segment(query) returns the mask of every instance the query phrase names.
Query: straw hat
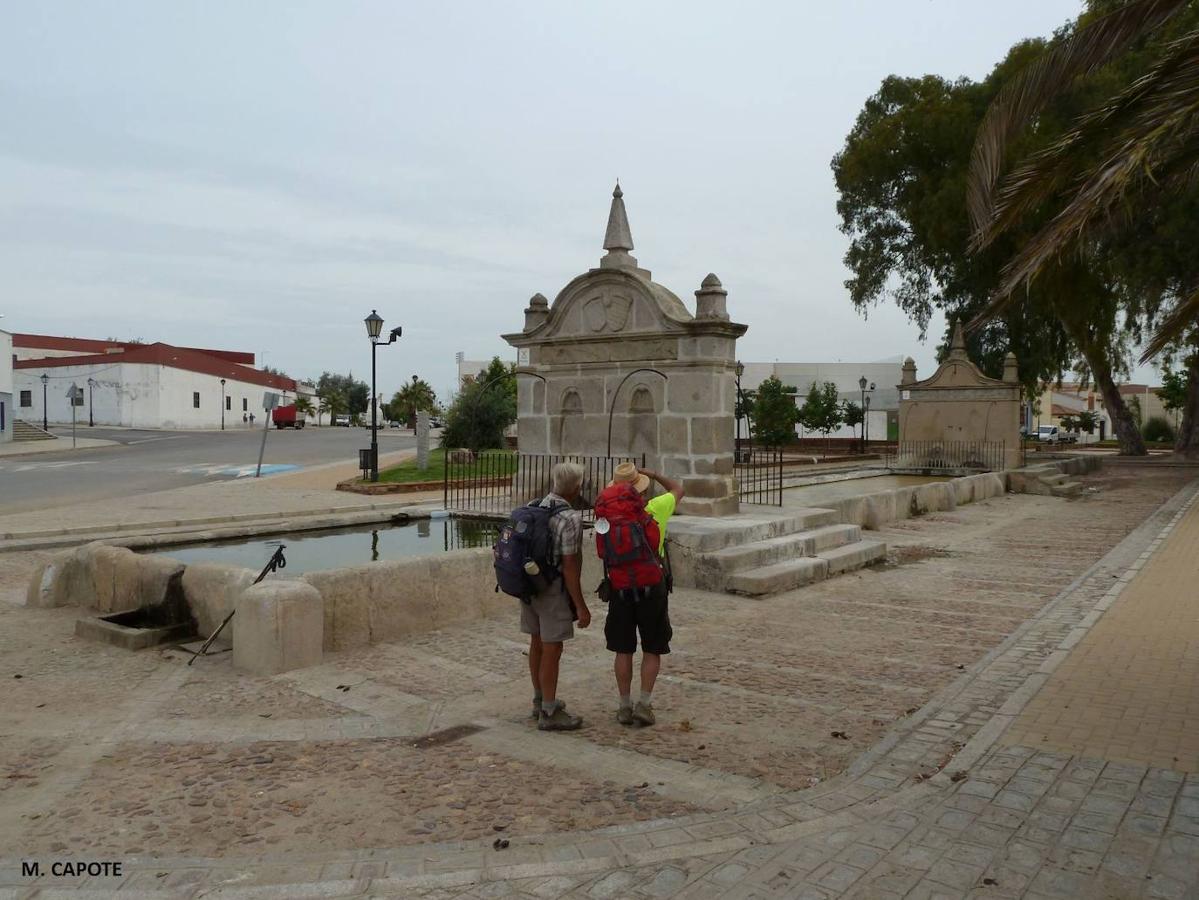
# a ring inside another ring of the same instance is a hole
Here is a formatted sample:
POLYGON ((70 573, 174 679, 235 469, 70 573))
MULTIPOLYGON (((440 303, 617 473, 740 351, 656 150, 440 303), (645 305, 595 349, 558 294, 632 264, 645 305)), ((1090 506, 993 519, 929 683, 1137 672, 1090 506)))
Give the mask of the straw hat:
POLYGON ((650 485, 650 479, 645 475, 640 473, 635 465, 630 462, 619 463, 615 469, 609 486, 624 483, 632 484, 638 493, 644 493, 650 485))

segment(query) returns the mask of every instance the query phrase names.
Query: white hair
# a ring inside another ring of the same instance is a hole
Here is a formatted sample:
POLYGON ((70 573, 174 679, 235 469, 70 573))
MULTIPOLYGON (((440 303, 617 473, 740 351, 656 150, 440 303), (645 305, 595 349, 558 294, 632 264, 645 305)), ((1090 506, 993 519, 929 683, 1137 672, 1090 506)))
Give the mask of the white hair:
POLYGON ((554 466, 551 473, 552 481, 552 488, 554 493, 563 496, 578 490, 581 485, 584 475, 584 470, 581 465, 571 462, 562 462, 554 466))

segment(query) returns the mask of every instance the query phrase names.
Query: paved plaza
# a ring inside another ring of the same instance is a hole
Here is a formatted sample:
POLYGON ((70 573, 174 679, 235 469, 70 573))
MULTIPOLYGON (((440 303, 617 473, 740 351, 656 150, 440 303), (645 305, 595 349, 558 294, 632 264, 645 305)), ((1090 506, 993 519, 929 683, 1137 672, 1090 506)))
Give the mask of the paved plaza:
POLYGON ((513 620, 492 619, 327 657, 323 665, 267 679, 235 674, 225 653, 188 667, 173 650, 129 653, 73 637, 74 609, 27 610, 20 605, 28 575, 48 551, 0 554, 0 841, 0 896, 70 896, 789 897, 1188 897, 1199 889, 1198 620, 1185 587, 1199 581, 1199 514, 1193 468, 1113 466, 1089 477, 1079 500, 1017 494, 896 523, 879 534, 891 549, 887 564, 762 601, 681 590, 672 601, 677 637, 655 697, 660 723, 653 729, 626 730, 615 722, 609 657, 602 647, 602 617, 566 649, 561 695, 588 723, 575 735, 542 735, 530 724, 522 642, 513 620), (19 862, 69 859, 122 861, 120 877, 22 877, 19 862))

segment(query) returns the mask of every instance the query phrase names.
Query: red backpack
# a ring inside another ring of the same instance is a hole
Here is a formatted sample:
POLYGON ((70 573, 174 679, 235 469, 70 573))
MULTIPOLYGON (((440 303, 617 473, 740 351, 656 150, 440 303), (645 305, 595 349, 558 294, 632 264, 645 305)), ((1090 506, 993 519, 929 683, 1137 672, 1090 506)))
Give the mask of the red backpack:
POLYGON ((606 487, 595 500, 595 513, 598 521, 603 518, 608 524, 607 531, 603 533, 597 528, 596 535, 597 551, 604 564, 606 576, 612 588, 616 590, 647 588, 659 584, 664 577, 657 551, 660 541, 659 525, 646 510, 644 500, 631 484, 623 483, 606 487))

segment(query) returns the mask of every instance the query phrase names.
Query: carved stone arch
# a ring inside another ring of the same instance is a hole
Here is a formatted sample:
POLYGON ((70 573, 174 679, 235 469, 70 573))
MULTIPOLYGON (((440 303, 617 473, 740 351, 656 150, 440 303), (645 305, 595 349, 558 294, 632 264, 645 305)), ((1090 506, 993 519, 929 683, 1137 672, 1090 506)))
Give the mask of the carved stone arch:
POLYGON ((577 389, 570 387, 563 391, 559 408, 557 444, 559 453, 564 454, 581 453, 585 451, 585 441, 582 397, 577 389))
POLYGON ((655 455, 658 451, 658 416, 653 394, 647 384, 637 384, 631 392, 628 409, 629 441, 629 452, 633 455, 655 455))
POLYGON ((649 413, 654 415, 657 411, 653 395, 648 386, 639 383, 631 393, 629 404, 629 414, 634 415, 649 413))

